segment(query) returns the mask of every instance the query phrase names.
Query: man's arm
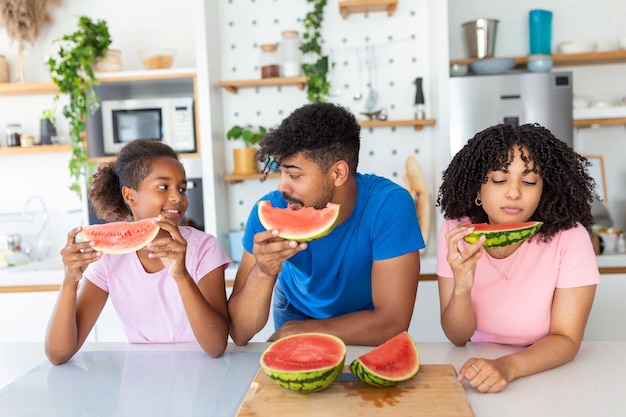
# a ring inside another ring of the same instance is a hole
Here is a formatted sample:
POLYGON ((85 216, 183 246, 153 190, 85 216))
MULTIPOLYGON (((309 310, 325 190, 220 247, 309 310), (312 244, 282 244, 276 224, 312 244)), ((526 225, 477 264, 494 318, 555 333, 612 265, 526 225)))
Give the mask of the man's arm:
POLYGON ((279 328, 270 339, 272 341, 291 334, 310 332, 320 332, 332 334, 339 337, 347 344, 377 346, 399 333, 408 329, 412 315, 416 297, 420 270, 420 259, 418 250, 410 253, 390 259, 373 262, 372 275, 372 293, 374 309, 355 312, 333 318, 317 320, 289 321, 279 328))
POLYGON ((298 252, 307 248, 306 243, 300 243, 277 238, 278 230, 271 230, 255 234, 254 238, 253 255, 244 249, 233 287, 233 291, 228 301, 228 308, 231 324, 230 336, 237 345, 244 345, 257 333, 264 327, 268 320, 273 288, 284 261, 298 252))

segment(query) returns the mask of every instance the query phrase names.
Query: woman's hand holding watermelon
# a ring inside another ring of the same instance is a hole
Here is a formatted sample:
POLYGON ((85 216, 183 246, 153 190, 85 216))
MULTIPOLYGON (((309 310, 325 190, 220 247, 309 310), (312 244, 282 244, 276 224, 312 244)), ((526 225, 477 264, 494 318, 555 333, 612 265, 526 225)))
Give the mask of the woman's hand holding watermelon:
POLYGON ((460 290, 470 291, 473 285, 477 259, 481 257, 484 250, 482 246, 485 240, 485 236, 481 236, 478 241, 461 252, 458 248, 458 244, 463 238, 471 233, 473 229, 459 226, 450 230, 446 236, 448 248, 447 260, 453 272, 455 289, 460 290))

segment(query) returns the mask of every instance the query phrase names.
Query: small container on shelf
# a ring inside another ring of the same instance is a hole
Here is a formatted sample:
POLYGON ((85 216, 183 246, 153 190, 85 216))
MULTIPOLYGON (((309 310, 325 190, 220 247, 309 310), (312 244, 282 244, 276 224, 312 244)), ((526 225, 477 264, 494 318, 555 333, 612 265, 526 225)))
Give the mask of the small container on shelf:
POLYGON ((280 45, 282 60, 282 73, 283 77, 296 77, 301 75, 301 57, 299 31, 294 30, 286 30, 281 33, 282 37, 281 46, 280 45))
POLYGON ((20 146, 23 147, 30 147, 34 146, 34 138, 32 134, 22 134, 20 140, 20 146))
POLYGON ((19 147, 21 144, 22 127, 21 124, 15 123, 7 124, 6 131, 6 143, 8 147, 19 147))
POLYGON ((261 52, 260 55, 261 78, 274 78, 280 76, 280 68, 278 52, 278 44, 261 44, 260 47, 261 52))

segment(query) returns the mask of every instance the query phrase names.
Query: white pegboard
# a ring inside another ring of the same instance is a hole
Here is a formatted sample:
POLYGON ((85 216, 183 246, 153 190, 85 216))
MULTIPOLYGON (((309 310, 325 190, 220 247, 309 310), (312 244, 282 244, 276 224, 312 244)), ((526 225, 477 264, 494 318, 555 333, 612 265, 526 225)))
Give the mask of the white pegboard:
MULTIPOLYGON (((360 92, 365 96, 368 89, 368 75, 366 63, 366 49, 372 49, 375 57, 371 85, 378 93, 378 108, 386 108, 389 119, 408 119, 414 116, 413 104, 415 95, 414 79, 419 76, 424 78, 424 92, 429 91, 428 57, 430 44, 426 0, 400 0, 396 11, 390 18, 386 13, 352 14, 346 20, 341 17, 337 0, 332 0, 327 3, 323 28, 323 48, 335 64, 330 74, 332 84, 330 101, 342 105, 364 120, 359 113, 364 110, 365 97, 355 101, 354 96, 360 92)), ((304 0, 220 0, 220 47, 222 80, 260 79, 258 44, 279 42, 281 31, 289 29, 303 30, 302 19, 311 6, 304 0)), ((389 178, 403 186, 404 163, 408 156, 415 155, 424 170, 428 183, 432 183, 433 156, 432 133, 429 127, 417 132, 411 127, 362 129, 362 138, 359 171, 365 173, 375 173, 389 178)), ((225 131, 235 124, 275 126, 295 109, 307 103, 306 92, 292 86, 255 89, 240 89, 238 95, 222 91, 225 131)), ((271 179, 264 182, 248 181, 229 186, 230 229, 236 230, 242 227, 255 201, 263 194, 276 188, 279 180, 271 179)), ((232 149, 236 144, 228 142, 226 148, 227 171, 232 172, 232 149)), ((426 93, 427 108, 431 100, 426 93)))

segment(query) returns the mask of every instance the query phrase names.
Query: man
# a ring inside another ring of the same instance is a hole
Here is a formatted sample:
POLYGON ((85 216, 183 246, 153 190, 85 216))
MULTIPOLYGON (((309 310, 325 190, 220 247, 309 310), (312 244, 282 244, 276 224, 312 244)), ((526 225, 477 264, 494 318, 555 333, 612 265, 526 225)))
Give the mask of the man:
POLYGON ((340 216, 336 226, 330 234, 316 241, 301 243, 277 238, 278 230, 265 230, 259 221, 256 206, 252 210, 247 222, 243 241, 244 251, 228 304, 231 321, 231 337, 236 344, 244 345, 267 324, 273 294, 273 310, 276 332, 271 336, 270 342, 292 334, 307 332, 321 332, 336 335, 349 344, 375 346, 408 328, 414 307, 420 269, 419 251, 424 246, 415 211, 414 201, 407 190, 385 178, 357 173, 360 138, 360 128, 354 116, 342 107, 329 103, 313 103, 299 108, 284 120, 278 128, 271 129, 261 144, 258 157, 262 162, 273 158, 282 172, 278 188, 260 199, 270 201, 274 207, 298 209, 304 207, 324 208, 329 201, 340 205, 340 216))

